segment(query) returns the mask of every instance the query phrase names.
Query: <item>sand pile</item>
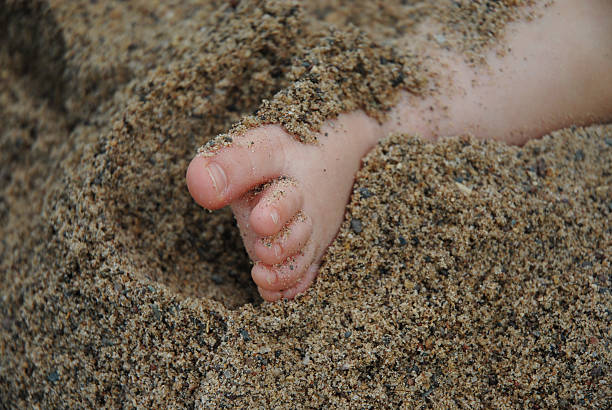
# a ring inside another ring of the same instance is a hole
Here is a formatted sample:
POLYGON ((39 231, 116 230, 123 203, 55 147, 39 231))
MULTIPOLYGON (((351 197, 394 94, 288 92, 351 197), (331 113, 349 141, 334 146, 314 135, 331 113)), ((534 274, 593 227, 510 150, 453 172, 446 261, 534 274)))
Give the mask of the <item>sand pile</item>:
POLYGON ((427 76, 415 50, 396 51, 402 35, 424 21, 444 25, 443 45, 477 55, 522 9, 512 8, 516 1, 489 2, 474 10, 474 2, 398 2, 378 10, 363 2, 312 2, 305 8, 288 1, 73 2, 1 0, 0 5, 0 401, 3 407, 43 406, 242 406, 250 405, 365 406, 412 404, 515 406, 606 407, 610 389, 610 295, 612 126, 566 129, 520 148, 456 137, 431 146, 409 136, 389 136, 367 158, 357 180, 344 223, 313 289, 296 301, 262 305, 249 276, 249 263, 230 212, 205 213, 190 199, 184 181, 185 168, 198 146, 237 123, 235 131, 267 121, 281 122, 307 142, 312 128, 339 112, 360 107, 377 116, 392 104, 397 88, 423 94, 427 76))

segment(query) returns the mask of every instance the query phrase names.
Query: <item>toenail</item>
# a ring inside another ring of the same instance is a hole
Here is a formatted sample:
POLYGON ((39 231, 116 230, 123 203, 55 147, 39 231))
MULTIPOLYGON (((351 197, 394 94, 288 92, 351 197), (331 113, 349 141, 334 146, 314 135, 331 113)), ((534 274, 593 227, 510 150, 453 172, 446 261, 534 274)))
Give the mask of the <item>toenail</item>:
POLYGON ((274 285, 276 282, 276 276, 274 275, 268 275, 266 279, 268 285, 274 285))
POLYGON ((270 213, 271 218, 273 222, 275 225, 278 224, 279 220, 279 212, 274 209, 272 209, 270 213))
POLYGON ((273 247, 274 253, 277 258, 280 257, 281 253, 282 253, 282 249, 280 245, 276 244, 273 247))
POLYGON ((212 183, 217 193, 218 194, 222 194, 226 188, 227 182, 227 178, 225 173, 219 165, 215 163, 210 163, 206 169, 212 181, 212 183))

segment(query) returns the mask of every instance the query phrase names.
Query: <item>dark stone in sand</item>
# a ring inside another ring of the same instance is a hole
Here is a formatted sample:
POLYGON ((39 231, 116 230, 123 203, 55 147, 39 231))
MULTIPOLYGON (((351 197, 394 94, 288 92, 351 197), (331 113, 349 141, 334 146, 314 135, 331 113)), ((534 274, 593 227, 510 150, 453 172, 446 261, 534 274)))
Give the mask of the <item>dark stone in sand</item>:
POLYGON ((53 371, 47 377, 50 382, 54 383, 58 381, 59 381, 60 377, 57 371, 53 371))
POLYGON ((240 330, 239 328, 239 333, 243 340, 246 342, 250 341, 251 339, 247 330, 242 328, 240 330))
POLYGON ((361 233, 363 229, 362 223, 361 220, 354 218, 352 219, 351 220, 351 229, 356 233, 361 233))
POLYGON ((361 198, 365 199, 369 198, 373 196, 373 194, 369 189, 365 188, 360 188, 359 191, 361 198))

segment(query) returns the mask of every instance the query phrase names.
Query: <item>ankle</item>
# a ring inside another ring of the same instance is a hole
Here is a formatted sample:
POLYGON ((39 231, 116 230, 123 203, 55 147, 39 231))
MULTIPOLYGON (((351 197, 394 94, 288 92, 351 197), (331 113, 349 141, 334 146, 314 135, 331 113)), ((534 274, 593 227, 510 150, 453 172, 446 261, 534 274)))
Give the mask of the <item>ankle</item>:
POLYGON ((543 16, 533 21, 519 21, 508 26, 505 42, 487 53, 485 65, 475 67, 466 63, 462 57, 431 46, 430 69, 437 70, 428 96, 420 97, 404 93, 384 126, 385 133, 398 132, 417 134, 429 140, 435 140, 440 137, 469 133, 478 138, 497 139, 508 143, 521 145, 529 139, 539 137, 554 130, 574 124, 581 125, 609 120, 612 116, 612 88, 602 85, 612 83, 612 26, 608 23, 612 17, 612 3, 599 1, 595 11, 588 5, 561 1, 541 10, 543 16), (502 57, 498 53, 500 48, 506 51, 502 57))

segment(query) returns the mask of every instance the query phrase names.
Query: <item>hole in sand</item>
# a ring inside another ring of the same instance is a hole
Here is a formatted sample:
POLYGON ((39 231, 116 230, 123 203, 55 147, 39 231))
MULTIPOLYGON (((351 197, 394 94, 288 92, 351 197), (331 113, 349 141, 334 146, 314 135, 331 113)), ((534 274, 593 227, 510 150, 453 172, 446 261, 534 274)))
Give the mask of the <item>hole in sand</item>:
POLYGON ((248 303, 257 303, 261 300, 250 276, 250 262, 243 246, 239 231, 229 208, 211 213, 197 205, 188 193, 185 181, 185 171, 197 145, 194 134, 178 136, 165 142, 162 150, 157 139, 146 133, 146 137, 130 138, 117 137, 110 145, 103 142, 101 159, 95 160, 101 164, 102 172, 98 179, 108 196, 103 199, 113 221, 115 235, 123 269, 150 280, 162 284, 181 297, 210 298, 220 302, 231 310, 248 303))
MULTIPOLYGON (((170 195, 164 190, 162 185, 143 187, 151 198, 163 198, 163 200, 152 200, 148 206, 141 201, 123 202, 120 212, 115 213, 116 222, 119 226, 122 249, 124 268, 145 278, 163 285, 181 297, 210 298, 218 301, 230 309, 234 309, 248 303, 259 303, 260 299, 256 287, 250 278, 250 262, 242 244, 240 234, 229 208, 210 213, 196 205, 188 194, 170 195), (138 202, 142 205, 126 205, 138 202)), ((132 194, 123 198, 133 198, 132 194)))

